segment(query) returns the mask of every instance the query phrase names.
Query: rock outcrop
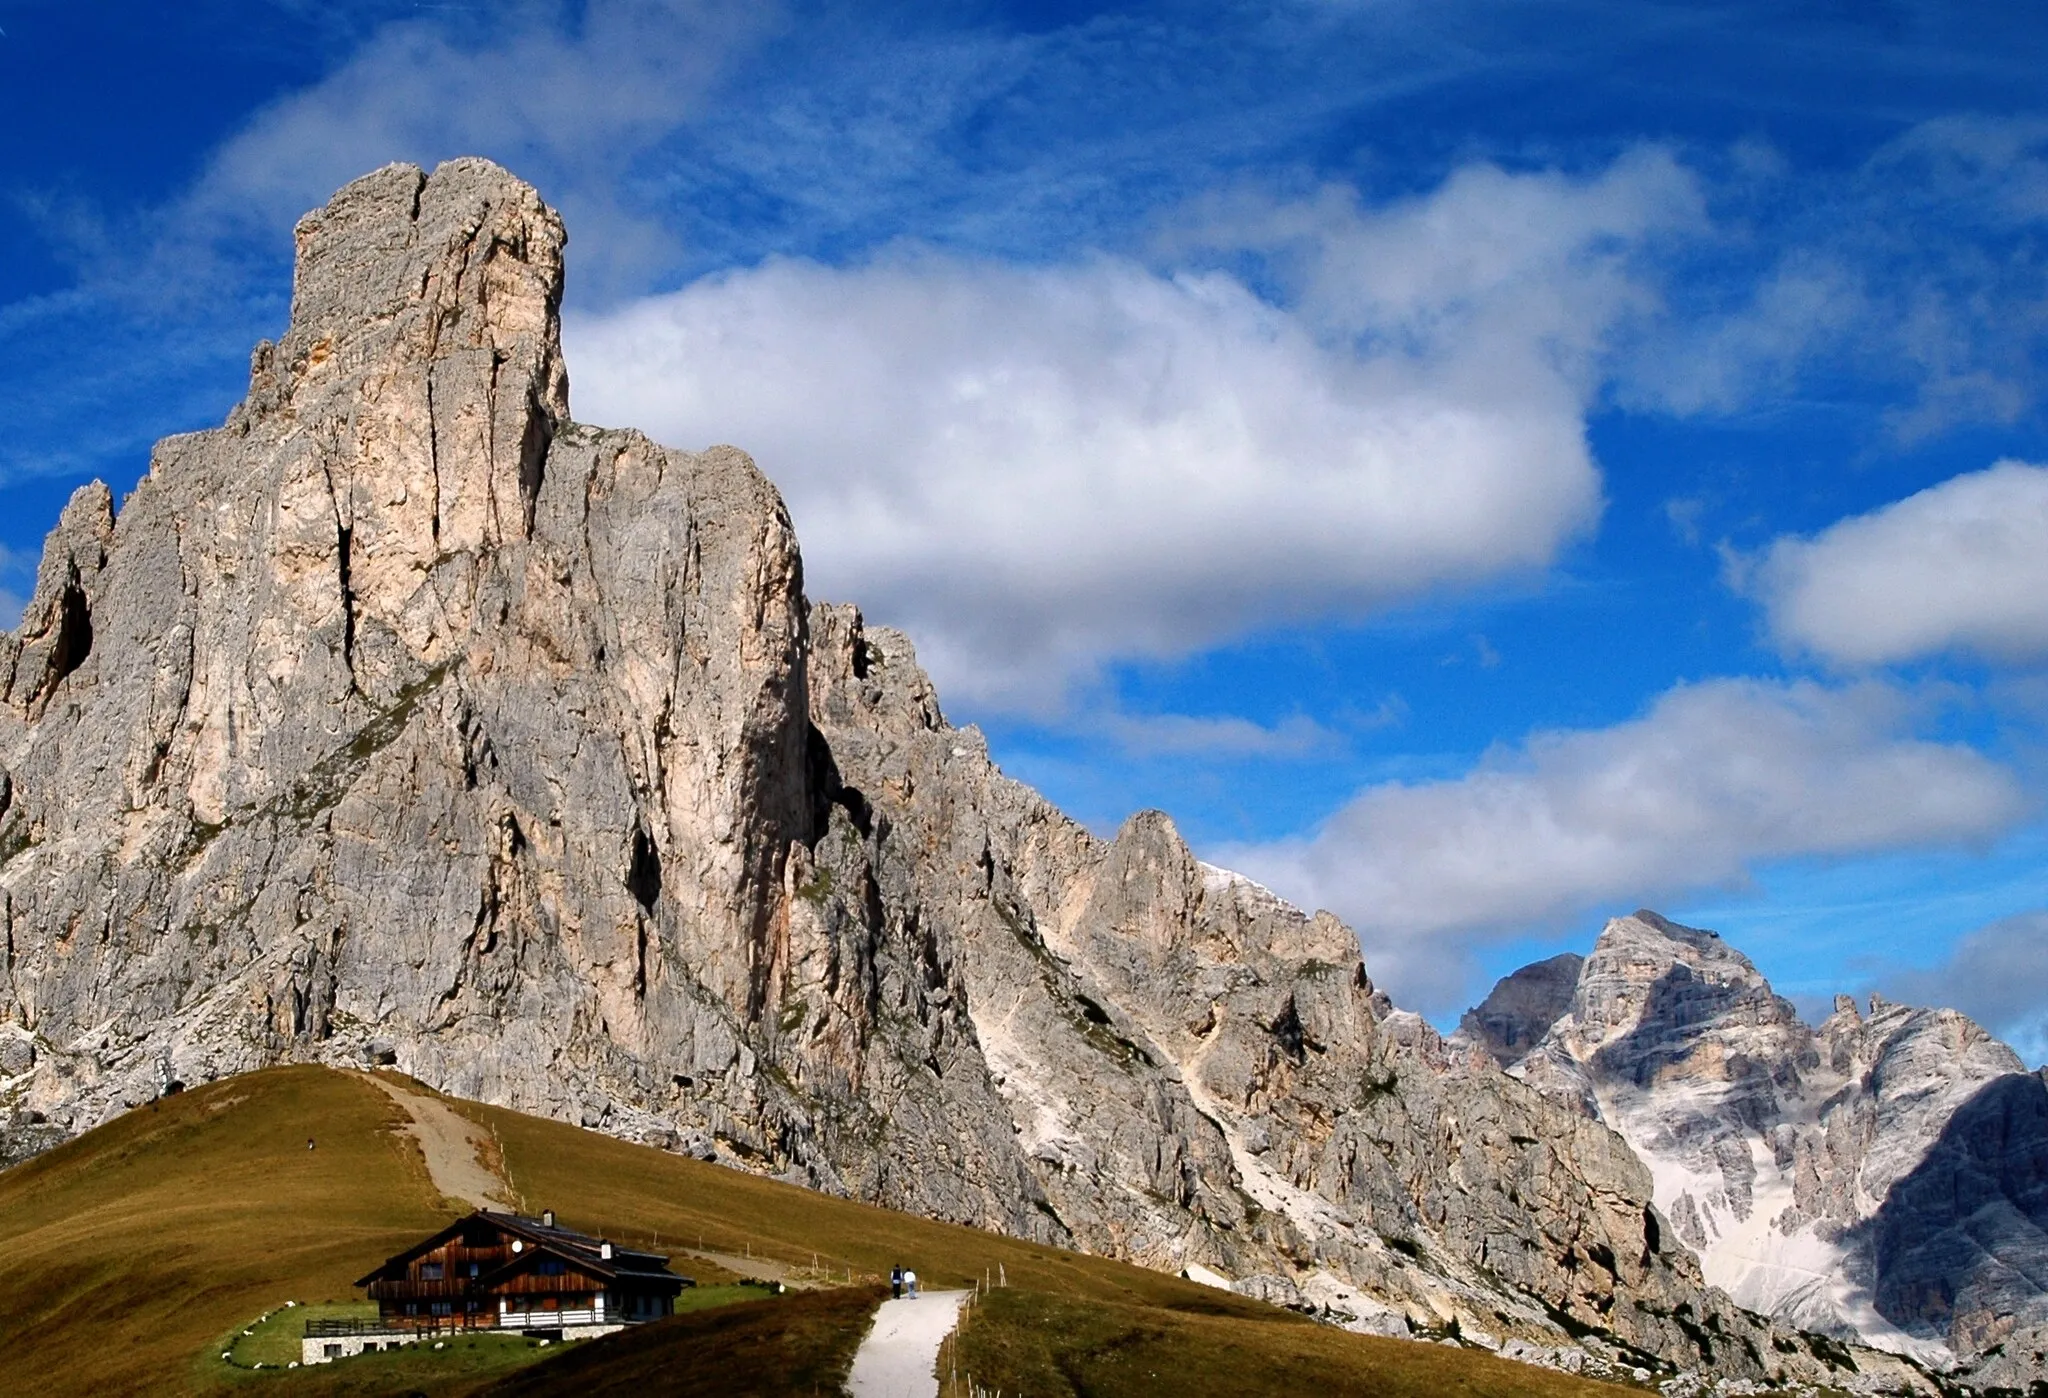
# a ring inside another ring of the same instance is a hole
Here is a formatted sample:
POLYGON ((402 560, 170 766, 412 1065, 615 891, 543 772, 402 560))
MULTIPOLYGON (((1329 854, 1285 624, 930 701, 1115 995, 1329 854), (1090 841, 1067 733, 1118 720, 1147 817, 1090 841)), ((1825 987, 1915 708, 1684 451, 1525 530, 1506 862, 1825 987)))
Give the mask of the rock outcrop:
POLYGON ((1464 1040, 1481 1045, 1503 1068, 1518 1062, 1532 1050, 1571 1007, 1585 959, 1575 953, 1566 953, 1526 966, 1500 980, 1482 1003, 1464 1014, 1458 1035, 1464 1040))
MULTIPOLYGON (((1452 1337, 1555 1365, 1685 1366, 1745 1379, 1827 1379, 1838 1353, 1787 1338, 1707 1287, 1623 1136, 1387 1005, 1344 926, 1195 860, 1165 817, 1142 814, 1104 843, 995 769, 977 732, 948 725, 905 637, 804 597, 798 547, 776 491, 739 451, 687 453, 572 421, 557 334, 564 231, 534 191, 482 161, 375 172, 300 223, 292 327, 254 355, 249 395, 220 430, 167 440, 118 516, 104 487, 80 491, 52 535, 22 628, 0 645, 0 1129, 19 1151, 187 1084, 279 1061, 393 1064, 436 1086, 915 1211, 1178 1269, 1198 1268, 1357 1328, 1452 1337)), ((1539 993, 1499 1015, 1493 1054, 1513 1051, 1539 993)))
POLYGON ((1744 1306, 1805 1328, 1922 1356, 1945 1367, 1960 1361, 1975 1380, 2020 1385, 2048 1376, 2041 1329, 2048 1320, 2048 1086, 2005 1046, 1956 1011, 1915 1009, 1872 997, 1866 1015, 1845 995, 1818 1029, 1807 1026, 1746 958, 1715 935, 1642 912, 1610 922, 1561 1001, 1553 961, 1508 978, 1463 1030, 1531 1085, 1619 1131, 1655 1174, 1657 1204, 1713 1282, 1744 1306), (1515 1045, 1490 1028, 1504 1017, 1514 1019, 1515 1045), (1535 1009, 1516 1018, 1500 1006, 1535 1009))

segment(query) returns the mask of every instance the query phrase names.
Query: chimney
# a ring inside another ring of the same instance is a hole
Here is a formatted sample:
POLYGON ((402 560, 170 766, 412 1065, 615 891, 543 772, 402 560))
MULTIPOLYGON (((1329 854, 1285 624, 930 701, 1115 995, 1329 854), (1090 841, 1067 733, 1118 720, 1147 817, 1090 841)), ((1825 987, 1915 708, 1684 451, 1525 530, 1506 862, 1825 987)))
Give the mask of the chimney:
POLYGON ((543 1211, 542 1218, 543 1226, 551 1229, 556 1226, 555 1212, 551 1209, 543 1211))

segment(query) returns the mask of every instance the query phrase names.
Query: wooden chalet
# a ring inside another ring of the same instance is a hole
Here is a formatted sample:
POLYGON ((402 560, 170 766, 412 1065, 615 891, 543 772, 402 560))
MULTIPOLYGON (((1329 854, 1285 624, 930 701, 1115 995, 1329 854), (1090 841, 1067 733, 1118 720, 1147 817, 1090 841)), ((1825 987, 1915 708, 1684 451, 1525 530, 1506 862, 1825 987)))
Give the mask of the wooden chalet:
POLYGON ((396 1256, 357 1282, 380 1307, 380 1328, 387 1330, 511 1329, 559 1336, 564 1331, 633 1324, 673 1314, 674 1299, 690 1281, 667 1270, 667 1257, 630 1249, 556 1225, 552 1210, 537 1219, 482 1210, 461 1219, 396 1256))

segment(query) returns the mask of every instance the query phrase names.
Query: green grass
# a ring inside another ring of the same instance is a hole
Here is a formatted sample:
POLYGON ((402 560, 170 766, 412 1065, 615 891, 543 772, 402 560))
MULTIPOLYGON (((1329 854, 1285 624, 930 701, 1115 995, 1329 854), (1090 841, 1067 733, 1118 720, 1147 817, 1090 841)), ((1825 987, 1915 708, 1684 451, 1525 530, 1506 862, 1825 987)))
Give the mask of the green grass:
POLYGON ((301 1343, 306 1321, 335 1319, 374 1320, 379 1312, 376 1304, 364 1301, 282 1306, 228 1336, 219 1352, 231 1356, 226 1362, 237 1368, 252 1369, 259 1363, 270 1368, 281 1368, 301 1358, 301 1343))
POLYGON ((676 1298, 673 1309, 677 1315, 736 1304, 761 1301, 769 1295, 762 1286, 742 1284, 717 1284, 713 1285, 700 1285, 686 1289, 676 1298))
POLYGON ((1613 1390, 1460 1350, 1351 1336, 1272 1307, 1139 1268, 862 1205, 501 1109, 455 1104, 494 1128, 512 1184, 529 1212, 552 1206, 565 1224, 674 1254, 676 1270, 705 1284, 684 1293, 684 1314, 611 1337, 543 1350, 523 1341, 481 1337, 295 1370, 250 1370, 220 1361, 231 1339, 237 1359, 281 1361, 309 1311, 283 1301, 345 1306, 359 1301, 353 1279, 463 1211, 437 1195, 410 1140, 393 1132, 397 1109, 378 1088, 350 1074, 298 1066, 229 1079, 147 1106, 0 1176, 0 1316, 6 1319, 5 1391, 32 1394, 352 1395, 721 1392, 782 1396, 835 1391, 893 1264, 913 1266, 932 1290, 1006 1274, 959 1344, 985 1385, 1016 1393, 1291 1392, 1310 1382, 1333 1394, 1595 1395, 1613 1390), (769 1298, 686 1249, 772 1258, 830 1288, 769 1298))

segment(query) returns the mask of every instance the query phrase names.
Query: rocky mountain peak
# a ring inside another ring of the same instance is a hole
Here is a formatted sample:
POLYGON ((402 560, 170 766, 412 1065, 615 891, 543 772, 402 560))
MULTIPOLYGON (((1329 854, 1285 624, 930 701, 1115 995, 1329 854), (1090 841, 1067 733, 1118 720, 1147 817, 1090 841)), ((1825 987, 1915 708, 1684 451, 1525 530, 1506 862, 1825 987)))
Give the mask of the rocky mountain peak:
POLYGON ((570 416, 559 335, 566 234, 559 218, 532 187, 487 161, 460 158, 429 172, 395 163, 352 182, 295 227, 296 266, 290 326, 280 345, 257 347, 258 387, 274 391, 286 403, 303 402, 309 418, 336 388, 362 385, 362 375, 396 374, 436 362, 481 356, 495 369, 500 398, 529 400, 557 421, 570 416))
MULTIPOLYGON (((570 411, 559 324, 566 238, 561 221, 530 186, 483 160, 457 160, 429 172, 393 165, 357 180, 299 223, 291 326, 278 345, 260 344, 253 355, 250 394, 229 420, 229 430, 273 446, 278 469, 272 549, 281 583, 311 587, 333 573, 351 628, 386 627, 433 664, 465 622, 473 580, 450 577, 446 560, 479 555, 531 534, 551 439, 570 411)), ((158 457, 158 471, 177 459, 176 440, 158 457)))
POLYGON ((1989 1354, 2000 1338, 2048 1320, 2048 1295, 2020 1275, 2048 1252, 2048 1158, 2037 1147, 2044 1130, 2039 1085, 2007 1047, 1956 1011, 1912 1008, 1871 995, 1867 1015, 1845 994, 1819 1029, 1809 1028, 1745 956, 1716 935, 1643 911, 1608 923, 1568 990, 1555 960, 1517 971, 1467 1017, 1465 1031, 1534 1087, 1617 1129, 1652 1169, 1657 1202, 1713 1281, 1746 1306, 1815 1328, 1937 1358, 1989 1354), (1539 1032, 1533 1027, 1562 1002, 1567 1005, 1539 1032))
MULTIPOLYGON (((26 719, 39 716, 55 696, 58 686, 90 661, 94 645, 92 609, 113 535, 114 511, 111 492, 99 481, 80 488, 69 501, 47 543, 33 594, 14 637, 0 639, 0 699, 26 719)), ((0 815, 4 815, 7 801, 0 795, 0 815)))
POLYGON ((1646 1088, 1662 1073, 1696 1071, 1739 1075, 1784 1052, 1794 1053, 1805 1032, 1791 1003, 1777 996, 1751 962, 1712 931, 1682 926, 1646 910, 1608 922, 1583 966, 1574 998, 1569 1032, 1575 1057, 1601 1053, 1606 1071, 1630 1075, 1646 1088), (1720 1036, 1740 1025, 1746 1038, 1736 1053, 1725 1053, 1720 1036))

